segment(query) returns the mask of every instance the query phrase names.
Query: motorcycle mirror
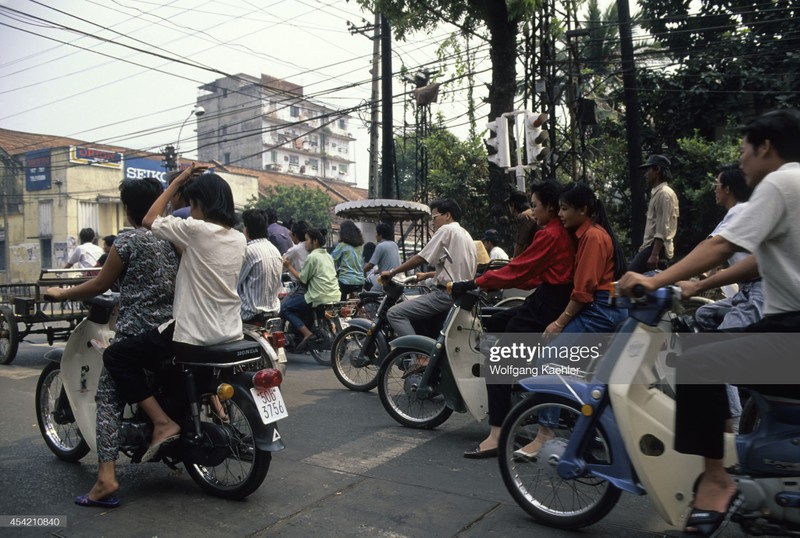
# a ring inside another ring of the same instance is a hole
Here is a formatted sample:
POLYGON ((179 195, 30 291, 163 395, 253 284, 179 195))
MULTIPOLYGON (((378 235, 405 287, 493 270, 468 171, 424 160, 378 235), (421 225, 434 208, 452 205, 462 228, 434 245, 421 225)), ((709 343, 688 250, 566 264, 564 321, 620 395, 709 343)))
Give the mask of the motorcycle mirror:
POLYGON ((444 253, 439 259, 439 262, 443 264, 446 260, 452 264, 453 260, 449 251, 446 247, 443 247, 444 253))

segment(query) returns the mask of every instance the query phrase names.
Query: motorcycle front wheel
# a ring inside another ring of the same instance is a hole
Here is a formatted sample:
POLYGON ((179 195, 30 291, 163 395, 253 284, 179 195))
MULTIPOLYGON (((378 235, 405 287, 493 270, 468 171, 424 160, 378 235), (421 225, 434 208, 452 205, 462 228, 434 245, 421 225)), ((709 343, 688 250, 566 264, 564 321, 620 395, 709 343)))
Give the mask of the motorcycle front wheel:
POLYGON ((76 462, 86 455, 90 450, 77 425, 64 389, 60 374, 60 364, 51 362, 43 370, 39 378, 36 389, 35 403, 38 426, 48 448, 61 460, 71 462, 76 462))
POLYGON ((271 461, 271 452, 259 449, 255 443, 254 428, 247 416, 234 399, 219 403, 225 411, 221 413, 213 407, 209 398, 201 410, 201 420, 215 423, 224 427, 228 434, 229 444, 225 459, 215 467, 185 462, 183 462, 189 474, 199 487, 209 494, 223 498, 237 500, 245 498, 256 490, 262 484, 268 473, 271 461))
MULTIPOLYGON (((575 479, 565 480, 557 474, 556 467, 572 434, 573 427, 580 416, 580 411, 576 403, 556 396, 534 394, 516 405, 504 421, 501 433, 498 455, 502 478, 508 490, 519 505, 537 522, 560 529, 573 530, 593 524, 609 513, 619 499, 621 491, 606 481, 588 473, 575 479), (552 409, 551 413, 558 413, 558 426, 553 428, 555 437, 543 445, 537 457, 526 457, 514 453, 535 439, 539 426, 539 417, 545 409, 552 409)), ((611 455, 606 433, 601 428, 596 430, 583 455, 588 464, 611 464, 611 455)))
POLYGON ((357 326, 349 326, 340 332, 334 340, 331 350, 331 356, 333 371, 338 380, 347 388, 354 391, 369 391, 377 386, 380 362, 382 357, 386 356, 388 352, 383 344, 376 339, 371 353, 369 357, 370 363, 364 366, 354 364, 368 336, 364 328, 357 326))
POLYGON ((447 407, 444 396, 435 391, 424 397, 417 397, 417 390, 421 381, 422 373, 416 373, 403 377, 409 369, 413 368, 419 359, 429 359, 429 354, 406 348, 396 348, 388 354, 381 364, 378 376, 378 386, 380 399, 384 407, 391 417, 404 426, 422 429, 430 429, 440 425, 449 418, 453 410, 447 407))

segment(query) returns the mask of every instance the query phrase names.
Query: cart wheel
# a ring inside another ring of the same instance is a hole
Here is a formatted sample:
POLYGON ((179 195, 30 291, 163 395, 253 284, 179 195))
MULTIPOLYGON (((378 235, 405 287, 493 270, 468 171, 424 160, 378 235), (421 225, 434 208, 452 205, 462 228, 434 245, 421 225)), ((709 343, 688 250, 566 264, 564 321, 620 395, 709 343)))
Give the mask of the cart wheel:
POLYGON ((16 317, 10 308, 6 306, 0 306, 0 364, 9 364, 14 360, 18 348, 19 338, 16 317))

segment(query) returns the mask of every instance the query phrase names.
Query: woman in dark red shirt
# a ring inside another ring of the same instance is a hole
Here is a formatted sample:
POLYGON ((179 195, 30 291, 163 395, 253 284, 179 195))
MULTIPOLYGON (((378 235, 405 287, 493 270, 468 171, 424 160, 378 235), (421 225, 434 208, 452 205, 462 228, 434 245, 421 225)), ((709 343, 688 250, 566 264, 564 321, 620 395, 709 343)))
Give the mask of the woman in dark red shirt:
MULTIPOLYGON (((535 235, 531 244, 508 264, 497 270, 489 271, 475 280, 475 284, 484 289, 493 290, 516 288, 535 291, 527 297, 523 305, 500 312, 487 321, 485 329, 488 333, 510 332, 539 334, 561 314, 569 301, 572 288, 574 262, 573 241, 557 216, 562 187, 557 181, 550 179, 532 187, 532 197, 533 215, 541 229, 535 235)), ((490 433, 477 447, 464 453, 464 457, 476 459, 496 456, 501 425, 511 406, 511 385, 487 384, 490 433)))

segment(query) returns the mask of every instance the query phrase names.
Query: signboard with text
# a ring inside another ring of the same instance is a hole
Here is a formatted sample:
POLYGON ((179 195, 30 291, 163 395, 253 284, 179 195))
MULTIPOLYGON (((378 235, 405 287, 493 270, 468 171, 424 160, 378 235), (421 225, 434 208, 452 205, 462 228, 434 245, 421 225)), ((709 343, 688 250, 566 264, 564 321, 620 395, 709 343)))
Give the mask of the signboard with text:
POLYGON ((118 169, 122 169, 123 153, 78 146, 70 146, 70 163, 83 164, 118 169))
POLYGON ((41 150, 31 151, 25 153, 25 165, 26 191, 32 191, 47 190, 51 188, 51 164, 50 149, 45 149, 41 150))
POLYGON ((148 177, 153 177, 157 179, 161 182, 162 186, 166 186, 166 171, 163 160, 156 160, 140 157, 127 157, 124 162, 124 180, 141 179, 148 177))

